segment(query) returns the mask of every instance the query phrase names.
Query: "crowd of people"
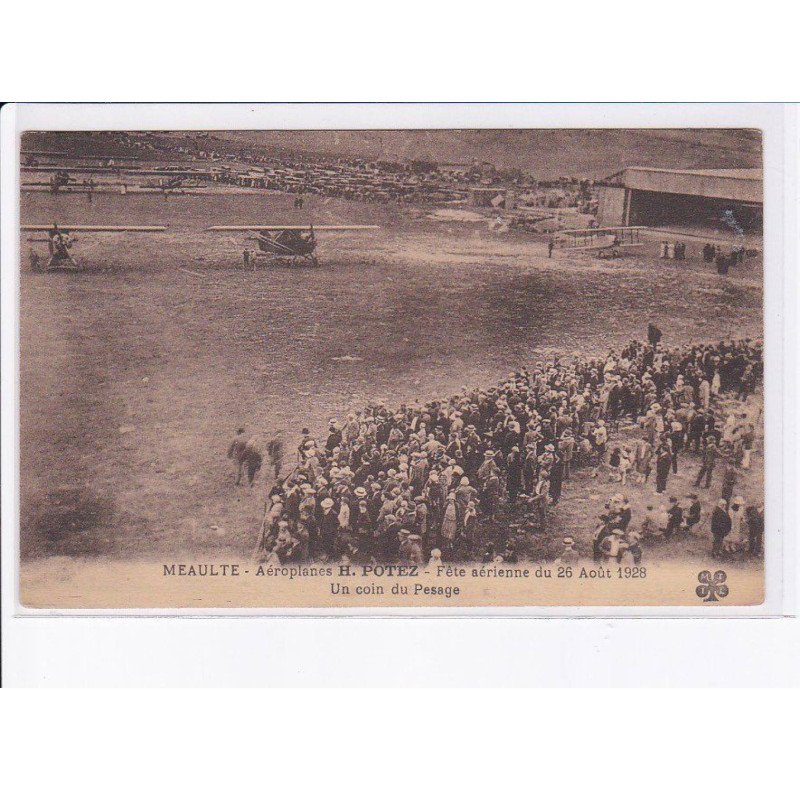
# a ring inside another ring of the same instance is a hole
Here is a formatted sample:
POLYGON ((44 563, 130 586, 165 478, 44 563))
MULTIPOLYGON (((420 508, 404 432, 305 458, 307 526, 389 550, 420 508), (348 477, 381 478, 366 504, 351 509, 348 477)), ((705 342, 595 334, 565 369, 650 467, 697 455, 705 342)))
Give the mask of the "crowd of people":
POLYGON ((678 241, 675 242, 665 241, 660 242, 660 258, 664 259, 685 260, 686 256, 686 243, 678 241))
MULTIPOLYGON (((257 542, 257 558, 273 562, 336 561, 423 564, 442 561, 517 561, 524 553, 527 539, 552 536, 547 520, 575 470, 587 470, 597 478, 643 486, 654 476, 656 494, 664 494, 685 450, 697 453, 702 461, 695 483, 709 487, 718 464, 724 462, 720 501, 710 520, 716 557, 727 552, 716 532, 731 523, 722 540, 747 532, 749 552, 759 554, 763 532, 763 506, 748 506, 733 494, 738 469, 748 469, 756 430, 745 415, 719 418, 715 396, 726 392, 746 400, 762 378, 761 342, 748 339, 674 348, 662 347, 660 330, 650 324, 647 343, 634 341, 598 360, 577 355, 538 362, 486 390, 466 390, 451 398, 402 405, 394 412, 379 402, 330 423, 324 440, 303 429, 295 461, 285 475, 282 439, 277 433, 265 447, 276 480, 269 493, 257 542), (636 446, 610 445, 624 422, 641 430, 636 446)), ((651 507, 636 525, 624 492, 607 502, 594 532, 592 553, 578 551, 571 536, 563 540, 562 562, 578 557, 639 564, 644 541, 651 537, 669 537, 689 531, 700 522, 701 506, 696 493, 681 501, 672 496, 666 514, 651 507)), ((246 474, 251 485, 262 464, 261 448, 240 428, 227 454, 238 464, 237 483, 246 474)))
POLYGON ((727 253, 724 252, 719 244, 707 243, 702 248, 703 261, 707 263, 714 263, 717 268, 717 272, 724 275, 728 273, 730 267, 742 264, 747 254, 747 251, 743 244, 733 248, 727 253))
MULTIPOLYGON (((707 263, 714 263, 719 274, 727 274, 730 268, 743 263, 747 252, 746 248, 742 245, 731 248, 729 252, 724 252, 720 244, 705 243, 702 248, 703 261, 707 263)), ((686 243, 679 241, 669 241, 665 240, 660 242, 659 249, 660 259, 686 260, 686 243)))

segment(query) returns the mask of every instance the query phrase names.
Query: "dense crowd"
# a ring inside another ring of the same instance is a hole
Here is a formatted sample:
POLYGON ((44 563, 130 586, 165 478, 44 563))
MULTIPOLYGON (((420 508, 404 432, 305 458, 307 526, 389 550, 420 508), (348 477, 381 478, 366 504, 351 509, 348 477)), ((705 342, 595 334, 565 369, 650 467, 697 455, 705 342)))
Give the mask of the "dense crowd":
MULTIPOLYGON (((442 561, 517 561, 526 533, 547 534, 548 514, 561 498, 562 487, 576 469, 589 469, 625 486, 629 481, 644 485, 654 475, 656 492, 664 494, 683 450, 694 450, 703 462, 695 483, 709 486, 717 461, 726 463, 720 508, 733 526, 732 515, 741 514, 746 523, 759 509, 735 509, 728 469, 747 469, 754 440, 754 425, 744 417, 717 418, 715 395, 728 392, 745 400, 762 379, 762 344, 749 339, 664 349, 658 329, 650 324, 647 343, 635 341, 601 359, 585 359, 579 355, 538 362, 484 391, 463 389, 459 395, 422 404, 407 404, 394 411, 377 402, 341 421, 331 418, 326 438, 320 440, 304 428, 295 463, 282 479, 285 456, 279 435, 265 446, 276 479, 267 501, 257 545, 258 559, 282 563, 315 560, 420 564, 442 561), (641 429, 636 447, 610 445, 623 420, 641 429)), ((642 539, 690 530, 700 519, 700 505, 695 494, 684 503, 673 497, 662 522, 652 507, 633 531, 630 506, 624 494, 617 494, 606 504, 594 534, 594 559, 639 562, 642 539)), ((239 467, 237 484, 246 473, 251 484, 262 462, 261 447, 241 428, 228 451, 239 467)), ((590 555, 577 553, 572 539, 565 539, 561 561, 590 555)), ((715 519, 710 520, 718 556, 715 519)))

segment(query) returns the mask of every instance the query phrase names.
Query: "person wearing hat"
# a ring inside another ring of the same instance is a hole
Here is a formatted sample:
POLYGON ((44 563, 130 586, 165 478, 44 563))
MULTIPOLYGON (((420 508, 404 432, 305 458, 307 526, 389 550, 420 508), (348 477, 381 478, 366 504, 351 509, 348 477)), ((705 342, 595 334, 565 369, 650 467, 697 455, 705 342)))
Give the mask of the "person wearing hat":
POLYGON ((549 478, 550 482, 549 493, 552 505, 556 505, 560 500, 562 489, 564 469, 563 461, 557 453, 554 453, 554 457, 549 470, 549 478))
POLYGON ((748 532, 748 552, 750 556, 760 556, 763 550, 764 518, 764 507, 763 503, 759 505, 751 505, 746 508, 745 515, 748 532))
POLYGON ((701 518, 702 506, 696 494, 688 494, 685 499, 687 506, 687 510, 684 518, 683 527, 686 532, 692 532, 692 529, 699 523, 701 518))
POLYGON ((264 561, 274 545, 275 539, 280 528, 280 522, 284 519, 283 512, 283 505, 279 497, 278 497, 271 507, 265 508, 265 512, 263 517, 258 537, 255 554, 255 558, 260 561, 264 561))
POLYGON ((641 545, 641 535, 636 531, 631 530, 623 532, 621 543, 621 548, 617 558, 618 563, 625 565, 637 565, 641 563, 643 553, 641 545))
POLYGON ((415 492, 421 491, 424 487, 428 477, 429 469, 428 459, 423 451, 418 451, 414 456, 411 466, 411 470, 409 476, 410 482, 415 492))
POLYGON ((324 556, 330 557, 334 554, 336 537, 339 527, 338 517, 334 510, 335 503, 330 497, 326 497, 320 502, 320 506, 322 513, 319 519, 318 527, 319 533, 319 542, 324 556))
POLYGON ((700 452, 702 445, 702 440, 708 420, 706 413, 702 409, 697 411, 688 423, 688 429, 685 446, 687 452, 693 445, 694 452, 700 452))
POLYGON ((335 420, 330 420, 328 435, 326 442, 326 450, 329 454, 341 445, 343 438, 342 432, 339 428, 335 420))
POLYGON ((723 473, 721 488, 720 493, 722 498, 730 502, 733 495, 733 491, 738 478, 738 473, 735 465, 732 461, 728 461, 725 465, 723 473))
POLYGON ((647 481, 651 472, 651 462, 653 454, 653 448, 648 434, 643 434, 640 440, 637 441, 634 453, 634 463, 637 474, 636 484, 642 484, 647 481))
POLYGON ((374 526, 378 523, 384 500, 380 484, 376 482, 370 485, 368 507, 371 520, 374 526))
POLYGON ((705 478, 705 487, 709 488, 711 484, 713 472, 717 459, 721 452, 713 435, 707 434, 705 438, 702 453, 702 464, 695 481, 694 486, 699 487, 703 478, 705 478))
POLYGON ((599 459, 602 459, 605 453, 608 440, 608 431, 602 418, 600 418, 597 425, 594 429, 592 435, 594 447, 599 459))
POLYGON ((302 428, 300 444, 298 446, 298 462, 302 463, 305 458, 305 451, 310 448, 312 449, 316 447, 315 439, 311 436, 308 427, 302 428))
POLYGON ((328 480, 320 476, 317 480, 314 485, 317 494, 317 498, 320 502, 324 499, 331 496, 332 492, 332 488, 329 483, 328 480))
POLYGON ((379 524, 385 519, 387 515, 393 515, 396 505, 396 496, 393 496, 391 492, 385 492, 381 494, 382 500, 377 520, 379 524))
POLYGON ((270 497, 267 504, 265 504, 265 513, 262 525, 262 530, 276 534, 278 529, 278 524, 280 520, 284 518, 285 508, 282 495, 278 494, 270 497))
POLYGON ((448 442, 445 449, 445 453, 452 459, 459 460, 463 458, 462 441, 458 431, 451 431, 448 442))
POLYGON ((287 560, 287 557, 293 549, 293 542, 288 520, 281 520, 278 524, 278 528, 276 536, 274 537, 273 548, 282 563, 287 560))
POLYGON ((434 519, 440 519, 440 515, 443 509, 446 496, 440 473, 436 470, 432 469, 429 474, 423 493, 426 496, 430 503, 429 511, 434 519))
POLYGON ((419 534, 413 533, 406 529, 400 530, 401 542, 399 552, 401 562, 407 565, 411 565, 424 566, 424 555, 422 545, 422 538, 419 534))
POLYGON ((419 495, 414 498, 415 510, 414 514, 416 530, 422 536, 424 541, 427 540, 428 530, 428 515, 429 517, 428 507, 424 496, 419 495))
POLYGON ((478 492, 470 483, 468 476, 461 477, 457 488, 454 493, 459 524, 463 526, 464 517, 468 505, 477 501, 478 492))
POLYGON ((535 419, 532 419, 528 424, 526 432, 523 440, 523 444, 526 449, 533 447, 538 447, 539 442, 542 441, 541 426, 536 423, 535 419))
POLYGON ((670 505, 667 511, 667 516, 668 520, 664 535, 665 540, 669 540, 673 534, 679 532, 681 529, 684 513, 683 509, 680 504, 677 497, 670 497, 670 505))
POLYGON ((374 557, 384 563, 391 563, 397 558, 399 543, 399 532, 403 527, 401 523, 394 514, 387 514, 375 530, 375 548, 374 557))
POLYGON ((257 473, 261 466, 262 457, 255 438, 248 435, 243 427, 237 429, 236 435, 230 444, 227 453, 227 457, 233 460, 237 468, 235 483, 236 486, 240 485, 243 474, 246 472, 249 484, 252 488, 257 473))
POLYGON ((732 521, 727 509, 727 503, 724 499, 720 499, 712 514, 710 525, 713 539, 712 548, 712 557, 721 557, 723 554, 723 546, 725 538, 730 532, 732 527, 732 521))
POLYGON ((656 493, 665 493, 672 462, 672 455, 669 440, 662 440, 656 451, 656 493))
POLYGON ((568 536, 563 538, 564 549, 555 562, 557 564, 571 564, 576 562, 579 560, 580 556, 575 547, 575 542, 573 538, 568 536))
POLYGON ((481 501, 481 506, 489 521, 494 521, 500 504, 500 500, 502 492, 502 485, 498 471, 495 470, 490 473, 484 484, 481 501))
POLYGON ((339 509, 337 517, 340 531, 344 530, 349 531, 350 527, 350 507, 345 497, 341 497, 339 505, 339 509))
POLYGON ((362 548, 367 545, 367 539, 371 538, 373 526, 372 520, 369 511, 367 500, 359 500, 351 514, 351 525, 362 548))
POLYGON ((466 430, 463 438, 462 447, 465 469, 468 474, 474 475, 481 464, 481 453, 482 445, 481 438, 474 424, 470 424, 469 430, 466 430))
POLYGON ((484 459, 476 471, 476 478, 478 485, 485 486, 486 481, 490 475, 499 471, 499 469, 495 460, 495 452, 491 449, 487 449, 484 453, 484 459))
POLYGON ((599 543, 599 548, 602 560, 606 562, 617 562, 623 555, 628 546, 624 539, 624 532, 619 529, 613 529, 607 535, 603 536, 599 543))
POLYGON ((747 540, 747 532, 745 518, 745 499, 741 496, 735 496, 730 500, 729 513, 731 520, 731 532, 724 541, 724 550, 728 553, 734 553, 744 550, 747 540))
POLYGON ((570 469, 573 458, 575 446, 576 443, 571 428, 567 426, 563 430, 558 443, 558 451, 564 465, 563 479, 566 480, 570 478, 570 469))
POLYGON ((274 471, 274 477, 277 482, 282 468, 284 456, 284 443, 282 437, 283 431, 277 428, 267 442, 266 449, 272 467, 274 471))
POLYGON ((342 430, 343 436, 343 441, 349 444, 353 442, 358 438, 360 426, 355 413, 349 412, 347 418, 342 430))
POLYGON ((454 493, 448 493, 440 530, 440 542, 442 550, 446 554, 452 553, 452 548, 458 532, 458 519, 456 503, 456 497, 454 493))
POLYGON ((518 496, 522 489, 523 467, 523 461, 518 445, 513 445, 509 454, 506 459, 506 488, 508 493, 509 501, 512 506, 516 504, 518 496))
POLYGON ((317 455, 315 448, 312 446, 303 451, 302 469, 312 483, 316 482, 317 479, 321 473, 320 461, 317 455))
POLYGON ((427 565, 429 570, 435 573, 436 568, 442 565, 442 553, 440 549, 435 547, 431 549, 431 553, 430 558, 427 565))
POLYGON ((468 503, 463 516, 462 531, 463 535, 472 546, 479 542, 476 504, 475 500, 468 503))
POLYGON ((299 507, 302 497, 300 485, 295 477, 291 476, 284 481, 283 488, 284 505, 285 511, 290 520, 294 522, 299 518, 299 507))

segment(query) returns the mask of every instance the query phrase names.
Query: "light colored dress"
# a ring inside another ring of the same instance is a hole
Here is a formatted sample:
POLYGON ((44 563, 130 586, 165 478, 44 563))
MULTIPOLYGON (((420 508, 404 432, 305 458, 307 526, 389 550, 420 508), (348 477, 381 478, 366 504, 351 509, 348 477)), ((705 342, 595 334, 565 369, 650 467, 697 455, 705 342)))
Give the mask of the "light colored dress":
POLYGON ((711 386, 707 380, 703 380, 700 385, 699 394, 702 407, 707 410, 710 404, 711 390, 711 386))
POLYGON ((455 539, 457 531, 457 516, 455 503, 452 501, 447 503, 442 524, 441 533, 443 538, 449 541, 453 541, 455 539))

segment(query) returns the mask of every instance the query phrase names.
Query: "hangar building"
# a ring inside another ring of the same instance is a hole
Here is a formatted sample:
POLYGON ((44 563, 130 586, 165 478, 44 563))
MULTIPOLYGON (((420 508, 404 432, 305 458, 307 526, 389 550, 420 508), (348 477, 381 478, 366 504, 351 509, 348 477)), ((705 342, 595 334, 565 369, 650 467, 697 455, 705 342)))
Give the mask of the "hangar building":
POLYGON ((690 226, 696 228, 724 229, 739 226, 744 232, 761 233, 763 224, 763 183, 761 169, 704 169, 700 170, 629 167, 601 182, 599 188, 598 223, 600 227, 631 226, 690 226))

